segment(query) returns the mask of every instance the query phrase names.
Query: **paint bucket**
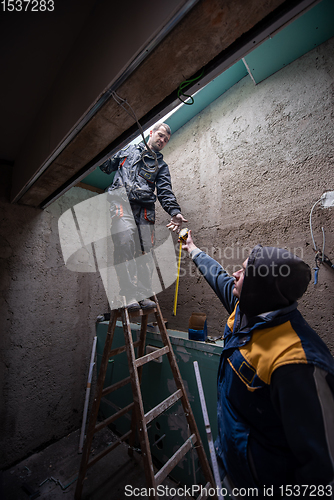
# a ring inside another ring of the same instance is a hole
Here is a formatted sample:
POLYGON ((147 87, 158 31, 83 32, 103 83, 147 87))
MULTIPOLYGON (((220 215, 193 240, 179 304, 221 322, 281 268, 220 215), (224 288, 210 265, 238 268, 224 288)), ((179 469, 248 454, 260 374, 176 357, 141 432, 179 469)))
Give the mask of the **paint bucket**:
POLYGON ((192 313, 192 314, 189 320, 188 333, 188 337, 190 340, 201 341, 205 341, 207 337, 207 323, 206 314, 202 313, 192 313))

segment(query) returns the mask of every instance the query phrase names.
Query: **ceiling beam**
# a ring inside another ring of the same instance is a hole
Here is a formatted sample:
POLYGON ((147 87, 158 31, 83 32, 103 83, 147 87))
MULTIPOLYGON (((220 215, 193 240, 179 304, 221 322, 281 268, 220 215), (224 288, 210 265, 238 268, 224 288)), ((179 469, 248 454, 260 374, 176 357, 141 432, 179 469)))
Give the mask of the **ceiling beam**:
MULTIPOLYGON (((116 86, 117 94, 130 103, 143 126, 149 126, 162 115, 177 104, 177 89, 182 82, 203 71, 202 85, 214 77, 217 69, 234 63, 262 41, 260 39, 272 25, 277 29, 277 22, 298 7, 304 8, 305 1, 259 0, 201 0, 192 9, 136 68, 116 86)), ((113 87, 107 91, 103 105, 98 109, 65 147, 61 148, 43 172, 19 199, 20 203, 38 207, 45 207, 73 185, 78 182, 109 155, 130 140, 138 131, 136 121, 120 107, 112 97, 113 87)))

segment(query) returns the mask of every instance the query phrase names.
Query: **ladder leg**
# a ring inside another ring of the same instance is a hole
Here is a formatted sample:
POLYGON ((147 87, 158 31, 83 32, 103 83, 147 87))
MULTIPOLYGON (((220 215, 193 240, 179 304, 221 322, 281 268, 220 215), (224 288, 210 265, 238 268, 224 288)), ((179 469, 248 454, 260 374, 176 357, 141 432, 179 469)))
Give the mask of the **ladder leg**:
POLYGON ((197 426, 186 392, 176 360, 161 313, 157 298, 154 295, 154 299, 156 302, 156 308, 157 310, 155 314, 156 320, 158 324, 163 344, 169 346, 169 351, 167 354, 176 385, 178 389, 181 389, 183 396, 181 400, 183 407, 190 429, 190 433, 195 435, 197 439, 196 444, 196 449, 201 466, 206 480, 214 487, 215 483, 211 469, 205 452, 203 446, 197 426))
MULTIPOLYGON (((137 353, 137 358, 142 357, 145 351, 145 346, 147 327, 148 319, 148 315, 146 315, 141 318, 140 342, 137 353)), ((129 441, 129 447, 128 452, 129 456, 133 456, 133 449, 135 441, 136 433, 136 412, 132 411, 131 429, 132 431, 129 441)), ((141 384, 142 372, 143 367, 141 365, 138 369, 138 374, 139 384, 141 384)))
MULTIPOLYGON (((130 439, 130 447, 133 447, 136 426, 138 431, 141 450, 147 486, 155 490, 191 448, 195 444, 197 453, 201 467, 208 485, 215 486, 212 472, 209 465, 195 420, 187 395, 170 341, 156 296, 153 296, 157 306, 149 310, 139 311, 136 315, 142 316, 139 341, 133 342, 128 308, 114 311, 110 321, 96 389, 96 396, 94 400, 82 457, 75 495, 75 500, 81 500, 83 484, 87 469, 109 452, 105 450, 89 462, 89 457, 94 433, 101 429, 133 408, 132 413, 131 430, 123 436, 120 440, 130 439), (190 430, 190 436, 155 475, 154 472, 151 452, 147 429, 147 424, 180 399, 190 430), (141 388, 141 382, 143 365, 166 353, 172 371, 177 391, 152 409, 145 416, 141 388), (131 381, 133 403, 97 425, 96 424, 100 402, 103 394, 107 394, 122 387, 131 381), (116 384, 103 389, 109 358, 126 350, 130 376, 116 384), (148 317, 151 312, 155 314, 164 347, 155 352, 144 355, 148 317), (122 319, 125 345, 112 351, 111 348, 117 319, 120 315, 122 319), (135 352, 135 346, 138 350, 136 359, 135 352)), ((158 500, 156 495, 152 495, 154 499, 158 500)))
POLYGON ((128 360, 131 382, 136 419, 138 426, 138 430, 141 449, 147 485, 154 488, 156 487, 149 440, 145 421, 145 417, 142 398, 141 396, 140 383, 137 369, 135 365, 135 356, 128 310, 123 308, 122 313, 123 328, 125 337, 125 341, 127 349, 128 360))
POLYGON ((105 377, 107 370, 108 362, 116 324, 117 318, 119 314, 118 310, 115 310, 110 320, 103 354, 99 373, 97 383, 96 390, 88 426, 86 438, 84 444, 78 479, 75 492, 75 500, 80 500, 82 495, 83 483, 87 469, 87 466, 93 438, 94 434, 95 426, 98 414, 105 377))

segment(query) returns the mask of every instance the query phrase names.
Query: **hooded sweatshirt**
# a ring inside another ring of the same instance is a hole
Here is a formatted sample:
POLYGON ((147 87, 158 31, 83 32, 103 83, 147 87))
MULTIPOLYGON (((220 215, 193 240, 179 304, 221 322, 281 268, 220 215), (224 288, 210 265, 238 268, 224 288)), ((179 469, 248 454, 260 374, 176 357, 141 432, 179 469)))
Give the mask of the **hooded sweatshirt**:
POLYGON ((248 259, 244 281, 240 298, 240 310, 249 317, 256 316, 264 312, 277 310, 288 306, 292 304, 304 294, 311 278, 311 271, 308 265, 299 258, 288 251, 280 248, 257 245, 252 251, 248 259))
POLYGON ((275 498, 287 498, 298 494, 304 498, 334 497, 334 360, 325 344, 306 322, 298 310, 296 300, 304 293, 310 280, 310 268, 301 260, 283 249, 258 245, 252 251, 248 260, 239 302, 233 294, 234 278, 229 276, 219 263, 200 250, 194 250, 191 255, 196 265, 230 314, 224 332, 224 346, 219 365, 217 385, 217 411, 218 433, 215 445, 222 477, 228 476, 230 482, 237 488, 256 488, 258 498, 272 496, 265 493, 264 487, 273 487, 275 498))

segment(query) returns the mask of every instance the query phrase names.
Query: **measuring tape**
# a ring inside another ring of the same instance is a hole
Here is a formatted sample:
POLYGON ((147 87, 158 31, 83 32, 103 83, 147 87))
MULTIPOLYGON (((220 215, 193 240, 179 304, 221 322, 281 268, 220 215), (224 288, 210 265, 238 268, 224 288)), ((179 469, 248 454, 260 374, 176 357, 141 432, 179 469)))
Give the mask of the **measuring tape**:
POLYGON ((189 229, 185 228, 180 231, 179 236, 180 244, 179 249, 178 266, 176 284, 175 292, 174 301, 173 315, 176 316, 177 305, 177 301, 179 284, 180 267, 181 259, 182 248, 182 244, 185 243, 188 237, 189 229))

